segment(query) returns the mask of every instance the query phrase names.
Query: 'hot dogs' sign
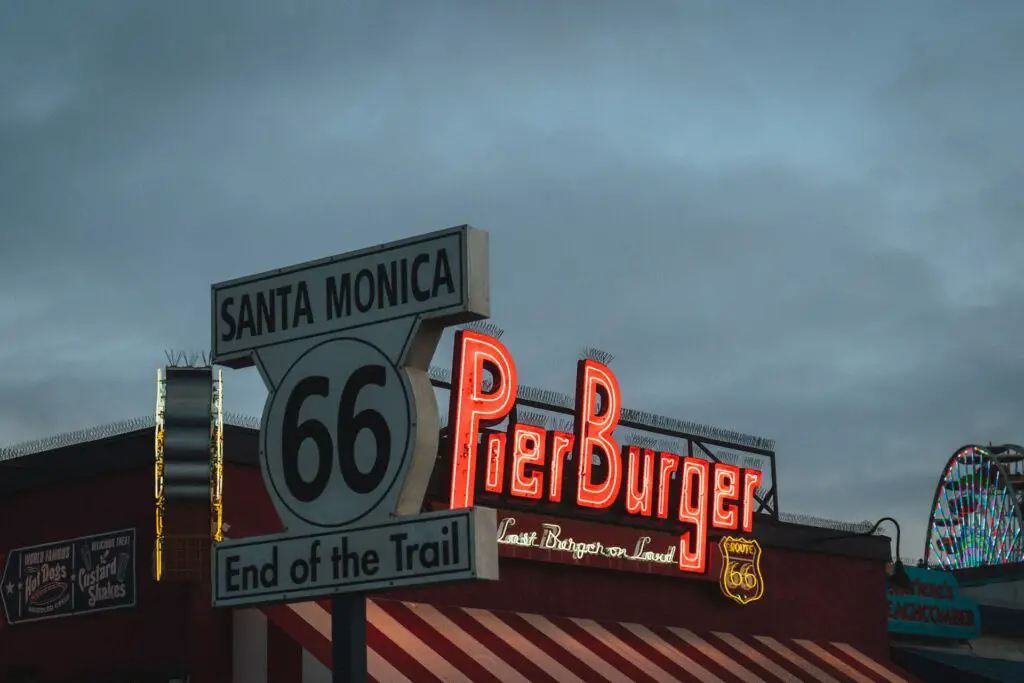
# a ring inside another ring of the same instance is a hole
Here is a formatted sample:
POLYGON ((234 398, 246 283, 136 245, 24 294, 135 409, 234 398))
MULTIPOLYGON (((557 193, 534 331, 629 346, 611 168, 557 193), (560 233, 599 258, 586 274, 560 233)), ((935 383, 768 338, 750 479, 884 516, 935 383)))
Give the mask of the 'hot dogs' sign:
POLYGON ((456 334, 449 408, 449 437, 452 455, 449 505, 453 509, 472 507, 476 501, 502 507, 502 502, 528 503, 554 515, 570 506, 574 512, 606 519, 610 516, 679 534, 677 566, 680 571, 701 574, 707 573, 709 530, 750 532, 753 524, 755 492, 762 482, 761 471, 629 445, 620 447, 613 434, 619 422, 622 403, 618 380, 606 365, 591 359, 580 360, 577 369, 574 426, 572 433, 546 430, 530 424, 510 423, 505 432, 489 432, 480 444, 482 430, 509 417, 517 396, 517 371, 509 350, 496 339, 465 328, 456 334), (489 373, 491 381, 485 386, 484 378, 489 373))
POLYGON ((12 550, 7 554, 0 586, 0 597, 7 623, 11 624, 133 606, 136 598, 135 529, 128 529, 102 534, 12 550))

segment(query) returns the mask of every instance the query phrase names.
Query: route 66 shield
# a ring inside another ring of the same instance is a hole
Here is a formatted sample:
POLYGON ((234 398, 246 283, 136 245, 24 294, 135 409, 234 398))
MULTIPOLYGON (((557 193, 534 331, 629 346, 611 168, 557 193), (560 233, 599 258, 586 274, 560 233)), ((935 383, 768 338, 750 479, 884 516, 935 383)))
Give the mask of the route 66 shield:
POLYGON ((764 581, 760 567, 762 549, 758 541, 739 537, 725 536, 719 542, 722 559, 722 565, 719 584, 723 594, 742 606, 760 599, 764 593, 764 581))

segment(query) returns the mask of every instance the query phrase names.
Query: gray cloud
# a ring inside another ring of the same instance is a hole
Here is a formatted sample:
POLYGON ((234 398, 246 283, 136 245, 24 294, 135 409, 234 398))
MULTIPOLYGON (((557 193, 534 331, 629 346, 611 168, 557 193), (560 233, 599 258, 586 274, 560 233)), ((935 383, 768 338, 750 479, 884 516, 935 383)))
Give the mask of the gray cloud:
MULTIPOLYGON (((1024 10, 1014 2, 867 4, 786 3, 770 13, 737 6, 652 1, 626 10, 622 3, 305 3, 301 11, 270 1, 239 4, 6 3, 0 14, 0 285, 8 294, 0 305, 0 422, 5 444, 146 412, 163 349, 206 346, 210 282, 463 222, 492 230, 494 310, 527 383, 566 391, 580 344, 611 350, 628 405, 777 438, 781 500, 786 510, 858 520, 892 514, 906 523, 905 553, 920 546, 934 479, 953 448, 971 441, 1020 441, 1021 332, 1022 184, 1020 65, 1024 59, 1024 10)), ((230 373, 229 408, 258 415, 264 393, 254 373, 230 373)))

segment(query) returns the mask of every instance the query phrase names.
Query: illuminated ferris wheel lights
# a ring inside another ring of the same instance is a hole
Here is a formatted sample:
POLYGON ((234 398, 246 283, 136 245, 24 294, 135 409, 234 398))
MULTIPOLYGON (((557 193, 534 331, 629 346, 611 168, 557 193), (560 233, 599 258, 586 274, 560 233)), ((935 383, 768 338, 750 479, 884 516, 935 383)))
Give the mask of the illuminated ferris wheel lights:
POLYGON ((985 456, 980 453, 976 450, 966 453, 960 457, 960 464, 971 466, 982 464, 985 456))
POLYGON ((1024 561, 1024 545, 1021 541, 1021 529, 1024 524, 1020 492, 1024 490, 1024 448, 1012 445, 990 447, 968 446, 959 449, 948 461, 938 484, 930 516, 925 552, 926 563, 951 568, 966 567, 1024 561))
POLYGON ((949 509, 952 514, 957 517, 963 517, 969 515, 977 510, 978 506, 978 502, 972 498, 969 499, 963 498, 951 500, 949 504, 949 509))

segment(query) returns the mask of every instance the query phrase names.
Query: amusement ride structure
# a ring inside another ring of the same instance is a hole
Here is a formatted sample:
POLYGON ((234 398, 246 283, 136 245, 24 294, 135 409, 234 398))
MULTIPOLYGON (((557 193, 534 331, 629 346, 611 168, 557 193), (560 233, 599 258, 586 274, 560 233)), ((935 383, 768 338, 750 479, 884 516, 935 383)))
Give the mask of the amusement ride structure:
POLYGON ((1024 539, 1021 534, 1024 523, 1024 447, 1013 444, 990 446, 969 445, 959 448, 948 460, 938 483, 930 513, 925 543, 925 564, 946 570, 1024 562, 1024 539))

